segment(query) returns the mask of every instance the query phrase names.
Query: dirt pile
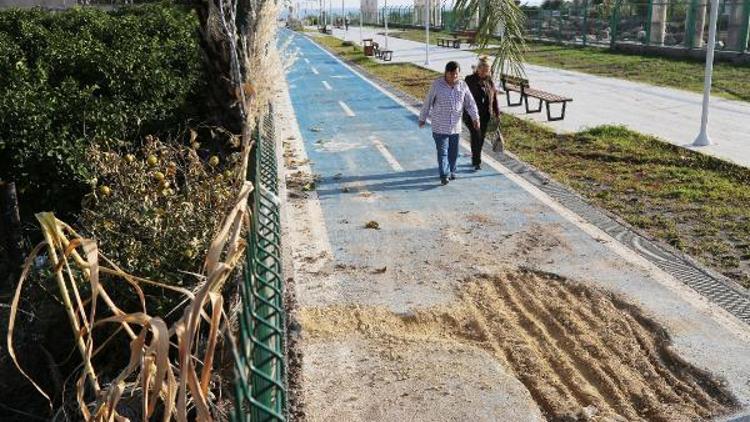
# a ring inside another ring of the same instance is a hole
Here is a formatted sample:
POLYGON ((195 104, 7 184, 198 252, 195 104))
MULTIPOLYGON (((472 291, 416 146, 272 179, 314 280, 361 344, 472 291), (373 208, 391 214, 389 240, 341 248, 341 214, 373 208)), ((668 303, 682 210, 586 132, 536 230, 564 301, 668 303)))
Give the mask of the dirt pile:
POLYGON ((568 281, 552 275, 527 271, 511 271, 468 281, 462 285, 459 304, 398 315, 382 308, 340 307, 304 309, 299 316, 308 341, 345 336, 358 335, 369 339, 382 348, 381 357, 397 356, 405 344, 458 342, 483 349, 514 374, 527 388, 549 420, 623 420, 676 421, 703 419, 727 413, 736 407, 736 401, 722 384, 709 374, 688 364, 671 349, 669 336, 663 328, 645 316, 635 307, 605 292, 568 281))

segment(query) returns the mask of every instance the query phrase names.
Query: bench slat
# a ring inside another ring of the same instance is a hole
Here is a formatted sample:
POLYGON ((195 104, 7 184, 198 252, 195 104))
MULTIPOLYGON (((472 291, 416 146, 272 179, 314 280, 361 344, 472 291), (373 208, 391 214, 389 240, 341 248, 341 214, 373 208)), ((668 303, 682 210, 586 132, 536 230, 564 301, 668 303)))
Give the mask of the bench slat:
POLYGON ((559 102, 572 101, 572 98, 562 96, 554 94, 544 91, 532 88, 525 88, 523 93, 528 96, 536 98, 541 99, 548 102, 559 102))

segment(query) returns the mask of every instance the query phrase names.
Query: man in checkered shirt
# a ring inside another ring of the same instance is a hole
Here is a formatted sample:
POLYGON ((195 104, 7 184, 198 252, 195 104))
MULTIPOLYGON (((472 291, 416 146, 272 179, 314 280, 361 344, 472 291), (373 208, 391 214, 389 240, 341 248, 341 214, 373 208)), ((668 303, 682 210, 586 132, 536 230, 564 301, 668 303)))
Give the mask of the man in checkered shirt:
POLYGON ((449 179, 454 180, 455 178, 459 136, 461 129, 462 116, 464 109, 467 111, 476 129, 479 129, 479 115, 475 101, 466 83, 460 79, 460 68, 457 62, 451 61, 446 64, 444 76, 434 81, 423 105, 419 119, 419 127, 423 128, 429 115, 434 140, 436 144, 438 165, 441 182, 445 186, 449 179))

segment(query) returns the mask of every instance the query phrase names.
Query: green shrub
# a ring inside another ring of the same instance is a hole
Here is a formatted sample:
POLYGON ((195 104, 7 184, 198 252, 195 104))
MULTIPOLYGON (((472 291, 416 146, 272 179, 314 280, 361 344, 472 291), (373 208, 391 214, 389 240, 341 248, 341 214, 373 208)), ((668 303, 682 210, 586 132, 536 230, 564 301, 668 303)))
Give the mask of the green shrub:
MULTIPOLYGON (((237 186, 233 186, 240 153, 231 154, 223 159, 216 157, 200 159, 197 149, 147 136, 143 146, 122 152, 104 151, 92 146, 89 152, 93 169, 97 176, 97 187, 86 195, 78 223, 85 236, 96 239, 102 252, 127 272, 161 282, 193 288, 199 279, 184 272, 199 273, 210 242, 237 195, 237 186)), ((172 298, 165 296, 153 303, 168 309, 150 309, 161 315, 168 310, 172 298)), ((133 299, 132 294, 118 293, 116 297, 133 299)), ((147 293, 153 294, 156 289, 144 287, 147 293)))
POLYGON ((110 13, 90 8, 76 8, 60 13, 51 13, 40 10, 8 10, 0 12, 0 178, 17 182, 24 215, 42 210, 52 210, 63 216, 79 211, 81 199, 91 188, 87 185, 94 178, 86 151, 94 144, 111 149, 125 146, 121 139, 138 139, 145 133, 163 133, 172 130, 189 119, 199 119, 204 110, 192 104, 206 104, 200 98, 206 78, 197 35, 197 18, 187 10, 166 4, 154 4, 121 9, 110 13))

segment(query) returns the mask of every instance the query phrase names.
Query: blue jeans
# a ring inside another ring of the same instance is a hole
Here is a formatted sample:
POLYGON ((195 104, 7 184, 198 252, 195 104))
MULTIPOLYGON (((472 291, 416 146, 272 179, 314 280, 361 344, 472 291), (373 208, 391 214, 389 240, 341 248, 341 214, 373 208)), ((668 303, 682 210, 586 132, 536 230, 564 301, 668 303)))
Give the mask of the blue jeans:
POLYGON ((455 173, 458 154, 458 150, 459 134, 443 134, 433 133, 433 138, 435 141, 437 152, 437 157, 439 173, 441 178, 448 177, 449 173, 455 173))

